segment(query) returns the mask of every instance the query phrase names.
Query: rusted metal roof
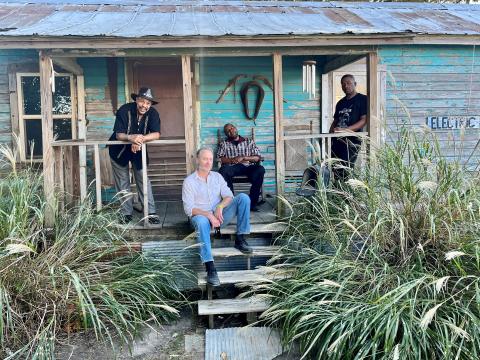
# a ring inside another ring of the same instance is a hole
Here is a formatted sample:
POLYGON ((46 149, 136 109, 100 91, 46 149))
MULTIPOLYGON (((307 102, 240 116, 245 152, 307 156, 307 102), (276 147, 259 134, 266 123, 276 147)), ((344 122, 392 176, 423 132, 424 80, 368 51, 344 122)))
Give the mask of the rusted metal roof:
POLYGON ((177 37, 208 36, 316 35, 365 34, 420 34, 443 35, 480 35, 480 5, 433 4, 423 3, 385 3, 254 1, 207 1, 107 0, 76 0, 72 1, 50 0, 29 0, 22 2, 17 0, 0 3, 0 36, 71 36, 94 37, 102 36, 128 38, 156 37, 167 36, 177 37))

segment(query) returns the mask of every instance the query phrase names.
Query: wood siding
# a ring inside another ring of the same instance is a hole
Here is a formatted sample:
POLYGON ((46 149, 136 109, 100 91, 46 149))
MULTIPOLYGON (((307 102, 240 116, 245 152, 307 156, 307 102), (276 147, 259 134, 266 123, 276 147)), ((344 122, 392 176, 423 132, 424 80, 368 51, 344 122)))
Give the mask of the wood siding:
MULTIPOLYGON (((425 125, 428 116, 480 116, 480 86, 478 79, 480 72, 480 50, 470 46, 384 46, 379 49, 379 63, 386 65, 387 74, 386 127, 386 141, 395 141, 398 137, 400 125, 417 127, 425 125)), ((464 163, 468 160, 469 167, 475 168, 480 160, 480 148, 474 149, 480 137, 480 129, 471 128, 464 131, 450 129, 432 130, 438 137, 444 156, 453 160, 459 160, 464 163)))
MULTIPOLYGON (((201 58, 199 67, 200 73, 200 99, 201 109, 200 142, 201 146, 208 146, 217 151, 217 132, 220 128, 223 137, 223 124, 232 123, 239 129, 239 133, 244 136, 250 136, 252 127, 254 128, 256 141, 264 158, 263 166, 266 168, 265 183, 267 193, 275 193, 275 152, 274 141, 273 96, 272 91, 262 83, 262 87, 265 91, 265 97, 256 124, 246 118, 244 114, 239 92, 243 83, 252 79, 252 75, 263 75, 273 84, 272 74, 273 66, 271 57, 228 57, 224 58, 201 58), (249 78, 241 79, 237 82, 235 101, 234 103, 233 87, 221 103, 215 104, 216 100, 231 78, 238 74, 247 74, 249 78)), ((283 87, 284 97, 287 102, 283 104, 284 114, 285 134, 291 134, 300 131, 302 127, 309 126, 312 121, 313 132, 320 132, 320 111, 319 86, 317 86, 317 99, 308 100, 308 95, 302 92, 302 62, 304 57, 283 57, 283 87)), ((249 106, 252 113, 255 101, 253 89, 249 95, 249 106)), ((287 154, 291 156, 296 147, 289 147, 294 142, 287 142, 287 154)), ((317 70, 317 84, 320 84, 319 75, 317 70)), ((305 151, 307 147, 305 143, 305 151)))
POLYGON ((12 144, 12 127, 10 102, 9 79, 9 69, 13 69, 13 67, 19 67, 19 68, 25 64, 30 64, 38 70, 38 52, 31 50, 1 50, 0 53, 0 143, 5 144, 12 144))
MULTIPOLYGON (((85 97, 86 117, 88 122, 87 131, 87 139, 95 140, 100 139, 105 140, 109 138, 112 132, 115 118, 114 112, 118 109, 113 109, 112 104, 111 92, 109 87, 107 66, 107 62, 106 58, 82 58, 77 61, 84 70, 85 82, 85 97)), ((122 58, 119 58, 117 64, 117 101, 118 107, 131 99, 125 99, 125 86, 124 63, 122 58)))

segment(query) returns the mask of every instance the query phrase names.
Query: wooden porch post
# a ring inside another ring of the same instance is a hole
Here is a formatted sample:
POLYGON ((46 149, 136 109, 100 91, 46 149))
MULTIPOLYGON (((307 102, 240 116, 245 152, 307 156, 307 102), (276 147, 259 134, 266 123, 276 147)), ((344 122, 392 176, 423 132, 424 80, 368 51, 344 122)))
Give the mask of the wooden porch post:
POLYGON ((42 117, 42 132, 43 154, 43 167, 44 189, 47 205, 45 209, 45 226, 52 227, 54 223, 55 215, 55 200, 54 187, 55 169, 53 149, 51 145, 53 138, 53 126, 52 103, 52 90, 51 81, 54 81, 52 71, 52 65, 51 58, 40 50, 39 55, 40 83, 41 111, 42 117))
MULTIPOLYGON (((77 97, 77 108, 78 134, 78 138, 85 140, 86 138, 86 123, 85 104, 84 81, 84 75, 76 75, 77 97)), ((79 146, 79 173, 80 191, 80 195, 81 201, 84 201, 87 195, 87 179, 86 156, 86 146, 79 146)))
MULTIPOLYGON (((284 195, 285 170, 285 161, 283 133, 283 100, 282 67, 282 54, 275 52, 273 55, 273 71, 274 113, 275 135, 275 159, 276 181, 277 196, 278 196, 284 195)), ((282 217, 284 214, 284 203, 277 197, 277 215, 282 217)))
POLYGON ((370 140, 369 149, 370 153, 379 143, 379 125, 378 102, 378 94, 379 96, 378 87, 378 56, 376 52, 372 52, 367 55, 367 90, 368 102, 367 125, 367 130, 370 140))
POLYGON ((182 71, 183 93, 184 114, 185 136, 186 165, 186 169, 188 174, 194 171, 195 165, 195 148, 193 116, 192 95, 192 83, 191 60, 191 56, 187 55, 181 55, 182 71))

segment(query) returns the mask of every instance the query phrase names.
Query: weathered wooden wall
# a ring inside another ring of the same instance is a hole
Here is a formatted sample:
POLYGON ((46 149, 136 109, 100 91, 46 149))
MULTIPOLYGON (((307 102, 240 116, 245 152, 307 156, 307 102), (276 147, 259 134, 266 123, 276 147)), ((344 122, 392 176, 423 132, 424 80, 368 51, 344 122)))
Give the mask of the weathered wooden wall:
POLYGON ((38 54, 36 51, 28 50, 1 50, 0 53, 0 143, 5 144, 12 144, 12 138, 11 113, 10 102, 9 81, 8 70, 14 66, 21 66, 24 64, 32 63, 38 67, 38 54))
MULTIPOLYGON (((85 93, 86 117, 88 121, 87 134, 87 139, 96 139, 107 140, 110 136, 112 132, 115 118, 114 111, 117 111, 112 106, 112 99, 108 79, 107 62, 107 58, 83 58, 78 61, 84 70, 85 82, 85 93)), ((117 108, 126 102, 125 95, 125 84, 124 63, 123 58, 117 58, 117 108)), ((126 100, 131 101, 131 99, 126 100)))
MULTIPOLYGON (((385 64, 387 69, 386 132, 386 141, 393 141, 397 138, 400 125, 412 126, 416 127, 425 125, 428 116, 480 116, 480 86, 478 79, 480 72, 480 50, 470 46, 382 46, 379 50, 379 60, 381 64, 385 64)), ((444 156, 465 162, 469 159, 469 167, 475 168, 480 160, 480 147, 473 153, 475 146, 480 138, 480 129, 455 130, 451 129, 432 130, 438 137, 444 156)))
MULTIPOLYGON (((399 125, 424 126, 427 116, 480 116, 479 85, 477 79, 480 69, 479 51, 470 46, 381 46, 379 50, 380 63, 387 67, 386 138, 392 142, 398 135, 399 125)), ((267 192, 275 192, 274 171, 274 137, 272 92, 264 85, 265 97, 256 126, 244 116, 238 92, 242 83, 249 79, 242 79, 237 86, 236 104, 233 100, 233 89, 220 104, 215 103, 220 91, 234 75, 244 73, 250 76, 258 74, 264 75, 272 82, 272 57, 236 57, 212 58, 206 57, 199 60, 200 86, 200 144, 217 148, 217 129, 221 129, 226 122, 231 122, 238 126, 241 134, 248 135, 254 126, 258 145, 265 159, 267 192)), ((88 121, 88 139, 106 139, 112 132, 114 117, 109 86, 106 58, 82 58, 77 60, 85 72, 86 113, 88 121)), ((301 62, 308 58, 285 56, 283 60, 283 76, 284 96, 287 101, 284 105, 284 116, 287 133, 302 132, 312 122, 314 132, 319 131, 320 108, 319 88, 316 100, 309 100, 307 95, 302 93, 301 62)), ((0 143, 11 143, 10 98, 8 84, 8 69, 15 65, 30 64, 34 66, 39 62, 37 52, 30 50, 0 50, 0 143)), ((480 160, 480 149, 471 155, 480 135, 480 129, 450 130, 434 130, 440 140, 445 156, 463 161, 469 160, 470 166, 476 166, 480 160)), ((119 58, 117 64, 117 102, 118 106, 129 100, 125 96, 125 79, 123 59, 119 58)), ((291 150, 300 148, 302 144, 287 144, 287 158, 292 157, 291 150)), ((317 62, 321 65, 321 57, 316 57, 317 62)), ((252 108, 254 100, 252 95, 250 101, 252 108)), ((317 70, 317 83, 320 87, 317 70)))
MULTIPOLYGON (((239 129, 239 133, 244 136, 250 136, 252 126, 255 131, 256 141, 265 160, 263 165, 266 169, 266 175, 265 180, 266 192, 275 193, 274 142, 273 103, 272 92, 266 85, 262 84, 265 91, 265 97, 256 124, 246 118, 244 114, 239 94, 240 89, 243 83, 252 79, 252 75, 262 75, 266 77, 273 83, 272 74, 272 57, 226 57, 224 58, 200 58, 200 98, 201 106, 200 145, 212 147, 216 152, 217 146, 217 132, 220 128, 223 137, 223 124, 232 123, 239 129), (234 104, 233 87, 223 101, 216 105, 215 101, 219 96, 219 92, 224 89, 230 79, 239 74, 246 74, 250 77, 238 80, 236 88, 236 100, 234 104)), ((283 81, 284 97, 287 101, 284 105, 284 122, 287 132, 291 134, 302 130, 300 125, 309 127, 311 121, 314 132, 319 132, 320 112, 319 86, 317 86, 317 98, 309 100, 307 95, 302 92, 302 61, 306 59, 302 57, 283 57, 283 81)), ((249 95, 249 106, 252 114, 255 101, 253 89, 249 95)), ((295 147, 287 147, 287 152, 293 153, 295 147)), ((317 71, 317 84, 320 84, 319 77, 317 71)))

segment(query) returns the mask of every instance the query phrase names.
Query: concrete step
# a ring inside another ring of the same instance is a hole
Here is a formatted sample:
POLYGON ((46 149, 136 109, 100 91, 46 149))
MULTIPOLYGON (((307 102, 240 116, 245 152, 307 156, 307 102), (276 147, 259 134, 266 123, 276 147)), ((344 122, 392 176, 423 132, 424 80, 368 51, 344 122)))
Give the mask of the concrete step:
POLYGON ((257 256, 255 257, 262 256, 272 256, 278 251, 279 247, 277 246, 252 246, 253 253, 249 254, 245 254, 233 247, 212 248, 212 253, 213 257, 224 257, 241 256, 252 257, 257 256))
MULTIPOLYGON (((218 274, 220 281, 221 285, 224 285, 242 283, 246 284, 269 279, 277 279, 286 277, 286 272, 274 271, 270 270, 264 267, 262 267, 257 269, 251 270, 223 271, 219 271, 218 274)), ((207 276, 206 272, 201 272, 197 274, 198 280, 198 284, 201 288, 207 285, 207 276)))
POLYGON ((198 315, 234 314, 243 313, 250 313, 261 312, 265 311, 268 307, 268 303, 264 300, 257 297, 252 297, 248 298, 226 299, 202 300, 198 301, 198 315))

